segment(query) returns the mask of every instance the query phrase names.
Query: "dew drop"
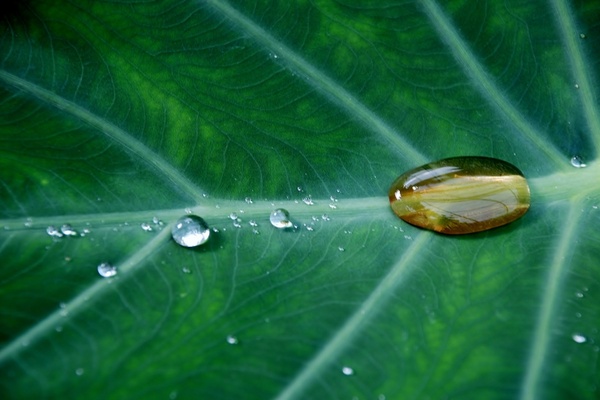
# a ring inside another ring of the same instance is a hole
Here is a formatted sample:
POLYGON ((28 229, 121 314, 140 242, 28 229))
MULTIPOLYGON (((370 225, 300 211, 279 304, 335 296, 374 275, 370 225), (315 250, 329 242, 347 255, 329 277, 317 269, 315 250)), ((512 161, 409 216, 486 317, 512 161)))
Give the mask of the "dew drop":
POLYGON ((337 205, 332 203, 330 205, 329 203, 329 208, 333 209, 337 209, 337 205))
POLYGON ((116 275, 117 273, 117 267, 105 262, 104 262, 100 264, 99 264, 97 268, 98 273, 103 277, 106 278, 112 277, 116 275))
POLYGON ((233 222, 233 226, 237 228, 241 228, 242 227, 241 223, 241 219, 237 218, 239 219, 234 220, 233 222))
POLYGON ((177 220, 171 231, 173 240, 180 245, 186 247, 195 247, 204 244, 209 238, 210 234, 210 230, 206 222, 201 217, 194 215, 188 215, 177 220))
POLYGON ((392 210, 400 218, 413 225, 441 233, 454 235, 480 232, 507 224, 523 216, 530 207, 530 191, 523 174, 513 165, 501 160, 485 157, 454 157, 430 163, 408 171, 397 178, 390 187, 388 194, 392 210))
POLYGON ((191 208, 185 208, 184 211, 186 214, 192 214, 192 212, 193 212, 191 208))
POLYGON ((32 227, 33 223, 33 221, 31 217, 28 217, 24 223, 24 226, 27 227, 32 227))
POLYGON ((77 233, 70 224, 64 224, 64 225, 60 227, 60 231, 61 231, 63 235, 68 236, 77 236, 77 233))
POLYGON ((586 337, 578 333, 576 333, 572 335, 572 339, 577 343, 584 343, 587 341, 586 337))
POLYGON ((573 156, 570 161, 571 165, 576 168, 585 168, 587 165, 580 156, 573 156))
POLYGON ((190 274, 192 273, 191 269, 187 267, 183 267, 182 270, 183 273, 186 274, 190 274))
POLYGON ((323 214, 321 217, 322 220, 325 221, 330 221, 330 217, 326 214, 323 214))
POLYGON ((291 228, 293 225, 291 221, 290 222, 289 212, 284 209, 280 208, 273 211, 270 215, 270 221, 273 226, 280 229, 291 228))
POLYGON ((52 226, 48 226, 46 230, 47 234, 52 237, 62 237, 63 235, 56 227, 51 225, 52 226))
POLYGON ((258 224, 255 220, 251 220, 248 222, 250 226, 255 227, 259 226, 258 225, 258 224))
POLYGON ((311 232, 314 231, 314 227, 310 225, 307 225, 305 224, 306 229, 311 232))
POLYGON ((343 366, 342 369, 342 373, 347 376, 350 376, 354 374, 354 370, 350 367, 346 366, 343 366))
POLYGON ((345 250, 345 248, 341 246, 339 246, 338 249, 340 252, 344 252, 345 250))
POLYGON ((238 338, 232 335, 228 335, 226 338, 227 343, 233 345, 235 345, 239 343, 238 338))
POLYGON ((245 202, 248 204, 253 204, 253 200, 249 197, 245 197, 245 202))
POLYGON ((75 374, 78 376, 82 376, 85 372, 86 371, 82 368, 78 368, 75 370, 75 374))
POLYGON ((586 39, 586 34, 582 33, 580 33, 579 37, 582 39, 586 39))
POLYGON ((143 230, 147 232, 151 232, 153 229, 149 223, 144 222, 144 223, 141 224, 142 231, 143 230))
POLYGON ((314 205, 314 203, 311 196, 310 195, 306 197, 305 197, 302 199, 303 203, 310 206, 314 205))

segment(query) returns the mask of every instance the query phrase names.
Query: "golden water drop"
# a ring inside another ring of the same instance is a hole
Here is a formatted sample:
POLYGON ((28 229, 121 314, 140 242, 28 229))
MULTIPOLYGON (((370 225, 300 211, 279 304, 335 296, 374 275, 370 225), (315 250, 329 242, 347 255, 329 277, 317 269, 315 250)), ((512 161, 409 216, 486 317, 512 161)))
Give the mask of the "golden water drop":
POLYGON ((487 230, 510 223, 525 214, 530 205, 530 192, 526 181, 520 170, 508 162, 488 157, 465 156, 444 159, 424 165, 406 172, 395 180, 389 190, 389 198, 393 212, 408 223, 423 228, 446 234, 465 234, 487 230))

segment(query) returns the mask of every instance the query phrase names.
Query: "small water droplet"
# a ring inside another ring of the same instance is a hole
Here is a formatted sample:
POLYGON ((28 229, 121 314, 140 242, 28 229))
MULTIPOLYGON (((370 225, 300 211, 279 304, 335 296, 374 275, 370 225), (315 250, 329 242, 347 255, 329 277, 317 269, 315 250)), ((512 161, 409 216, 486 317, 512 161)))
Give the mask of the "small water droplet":
POLYGON ((330 217, 326 214, 323 214, 321 217, 323 221, 330 221, 330 217))
POLYGON ((344 252, 345 250, 345 248, 341 246, 339 246, 338 249, 340 252, 344 252))
POLYGON ((245 197, 245 202, 248 204, 253 204, 253 200, 249 197, 245 197))
POLYGON ((574 167, 579 168, 583 168, 587 166, 587 165, 580 156, 573 156, 570 161, 571 165, 574 167))
POLYGON ((334 196, 330 196, 330 200, 335 203, 336 202, 338 202, 338 199, 334 196))
POLYGON ((78 368, 75 370, 75 374, 78 376, 82 376, 85 372, 86 371, 82 368, 78 368))
POLYGON ((314 227, 309 225, 304 224, 306 225, 305 226, 307 230, 312 232, 313 230, 314 232, 314 227))
POLYGON ((311 196, 310 195, 306 197, 305 197, 302 199, 303 203, 310 206, 314 205, 314 203, 311 196))
POLYGON ((193 212, 191 208, 185 208, 184 211, 186 214, 192 214, 192 212, 193 212))
POLYGON ((144 222, 144 223, 141 224, 142 231, 143 230, 147 232, 151 232, 153 229, 149 223, 144 222))
POLYGON ((178 395, 177 391, 172 391, 169 395, 169 399, 171 400, 175 400, 176 399, 178 395))
POLYGON ((577 343, 584 343, 587 341, 586 337, 578 333, 576 333, 572 335, 572 339, 577 343))
POLYGON ((27 227, 32 227, 33 223, 33 221, 31 217, 28 217, 24 223, 24 226, 27 227))
POLYGON ((164 224, 158 217, 154 216, 152 219, 152 221, 155 225, 159 225, 162 226, 164 224))
POLYGON ((63 327, 59 325, 60 326, 56 326, 55 329, 56 332, 59 333, 63 331, 63 327))
POLYGON ((233 345, 235 345, 239 343, 238 338, 232 335, 228 335, 226 338, 227 343, 233 345))
POLYGON ((581 298, 585 297, 583 296, 585 295, 581 292, 576 292, 576 297, 581 298))
POLYGON ((206 222, 201 217, 194 215, 188 215, 177 220, 171 231, 173 240, 180 245, 186 247, 195 247, 204 244, 209 238, 210 234, 210 230, 206 222))
POLYGON ((48 226, 46 230, 47 234, 52 237, 62 237, 63 235, 56 227, 52 226, 48 226))
POLYGON ((241 219, 237 218, 239 219, 234 220, 233 222, 233 226, 237 228, 241 228, 242 227, 241 223, 241 219))
POLYGON ((229 218, 232 220, 237 220, 238 218, 238 217, 237 213, 233 212, 229 214, 229 218))
POLYGON ((347 376, 350 376, 354 374, 354 370, 350 367, 346 366, 343 366, 342 369, 342 373, 347 376))
POLYGON ((86 228, 84 228, 80 234, 81 237, 85 237, 86 235, 90 233, 90 229, 86 228))
POLYGON ((191 269, 190 269, 187 267, 183 267, 182 270, 182 272, 186 274, 190 274, 192 273, 191 269))
POLYGON ((332 209, 337 209, 337 205, 336 205, 332 203, 333 204, 329 204, 329 207, 332 209))
POLYGON ((579 37, 582 39, 586 39, 586 34, 582 33, 580 33, 579 37))
POLYGON ((98 273, 103 277, 106 278, 112 277, 116 275, 117 273, 117 267, 105 262, 104 262, 100 264, 99 264, 97 268, 98 273))
POLYGON ((252 228, 252 233, 256 235, 259 235, 260 234, 260 230, 259 232, 255 227, 253 230, 252 228))
POLYGON ((299 192, 303 192, 303 188, 299 186, 297 188, 298 193, 299 192))
POLYGON ((280 208, 273 211, 270 215, 270 221, 273 226, 280 229, 291 228, 293 225, 289 217, 289 212, 284 209, 280 208))
POLYGON ((258 225, 258 224, 255 220, 251 220, 248 222, 250 226, 255 227, 259 226, 258 225))

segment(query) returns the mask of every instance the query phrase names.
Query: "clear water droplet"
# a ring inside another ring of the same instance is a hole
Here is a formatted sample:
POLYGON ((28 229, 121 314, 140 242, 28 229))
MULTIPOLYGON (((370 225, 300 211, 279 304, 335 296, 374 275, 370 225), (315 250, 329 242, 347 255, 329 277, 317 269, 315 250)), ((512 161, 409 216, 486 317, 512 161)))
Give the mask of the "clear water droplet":
POLYGON ((232 220, 237 220, 238 218, 238 217, 237 213, 233 212, 229 214, 229 218, 232 220))
POLYGON ((187 267, 183 267, 182 270, 182 272, 186 274, 190 274, 192 273, 191 269, 190 269, 187 267))
POLYGON ((152 222, 156 225, 163 225, 163 223, 158 217, 154 216, 152 219, 152 222))
POLYGON ((354 370, 350 367, 346 366, 343 366, 342 369, 342 373, 347 376, 350 376, 354 374, 354 370))
POLYGON ((105 262, 104 262, 100 264, 99 264, 97 268, 98 273, 103 277, 106 278, 112 277, 116 275, 117 273, 117 267, 105 262))
POLYGON ((289 217, 289 212, 284 209, 280 208, 273 211, 270 215, 270 221, 273 226, 280 229, 291 228, 293 225, 289 217))
POLYGON ((209 238, 210 234, 210 230, 206 222, 201 217, 194 215, 188 215, 177 220, 171 231, 173 240, 180 245, 186 247, 195 247, 204 244, 209 238))
POLYGON ((48 226, 46 230, 47 234, 52 237, 62 237, 63 235, 56 227, 52 226, 48 226))
POLYGON ((298 193, 299 192, 303 192, 303 188, 299 186, 297 188, 298 193))
POLYGON ((28 217, 24 223, 24 226, 27 227, 32 227, 33 223, 33 221, 31 217, 28 217))
POLYGON ((143 230, 147 232, 151 232, 153 229, 149 223, 144 222, 144 223, 141 224, 142 231, 143 230))
POLYGON ((63 235, 68 236, 77 236, 77 233, 70 224, 64 224, 64 225, 60 227, 60 231, 61 231, 63 235))
POLYGON ((323 214, 321 217, 323 221, 330 221, 330 217, 326 214, 323 214))
POLYGON ((578 333, 576 333, 572 335, 572 339, 577 343, 584 343, 587 341, 586 337, 578 333))
POLYGON ((586 39, 587 35, 586 37, 586 34, 582 33, 580 33, 579 37, 582 39, 586 39))
POLYGON ((340 252, 344 252, 345 250, 345 248, 341 246, 339 246, 338 249, 340 252))
POLYGON ((252 233, 256 235, 259 235, 260 234, 260 230, 259 232, 255 227, 253 230, 252 228, 252 233))
POLYGON ((234 220, 233 222, 233 226, 237 228, 241 228, 242 227, 241 223, 241 219, 237 218, 239 219, 234 220))
POLYGON ((310 195, 306 197, 305 197, 302 199, 303 203, 310 206, 314 205, 314 203, 311 196, 310 195))
POLYGON ((304 224, 306 225, 305 226, 307 230, 312 232, 313 230, 314 232, 314 227, 309 225, 304 224))
POLYGON ((253 204, 253 201, 250 197, 246 197, 245 200, 246 203, 249 204, 253 204))
POLYGON ((570 161, 571 165, 576 168, 583 168, 587 166, 587 165, 584 161, 580 156, 573 156, 570 161))
POLYGON ((228 335, 226 338, 227 343, 233 345, 235 345, 239 343, 238 338, 232 335, 228 335))
POLYGON ((82 376, 85 372, 86 371, 82 368, 78 368, 75 370, 75 374, 78 376, 82 376))
POLYGON ((336 205, 332 203, 333 204, 329 204, 329 207, 332 209, 337 209, 337 205, 336 205))
POLYGON ((185 208, 184 211, 186 214, 192 214, 192 212, 193 212, 191 208, 185 208))
POLYGON ((248 222, 250 226, 255 227, 259 226, 258 225, 258 224, 255 220, 251 220, 248 222))

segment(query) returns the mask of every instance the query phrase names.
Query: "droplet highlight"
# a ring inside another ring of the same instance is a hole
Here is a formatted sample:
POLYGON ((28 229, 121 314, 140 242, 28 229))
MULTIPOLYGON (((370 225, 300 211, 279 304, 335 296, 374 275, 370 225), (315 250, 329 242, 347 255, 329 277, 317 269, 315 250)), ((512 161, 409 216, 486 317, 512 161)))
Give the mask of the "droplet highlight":
POLYGON ((350 376, 354 374, 354 369, 348 366, 343 366, 342 369, 342 373, 347 376, 350 376))
POLYGON ((273 226, 280 229, 284 229, 293 227, 293 223, 290 220, 289 212, 284 209, 280 208, 273 211, 270 215, 270 221, 273 226))
POLYGON ((236 337, 232 335, 228 335, 226 338, 227 343, 233 345, 235 345, 239 343, 239 341, 236 337))
POLYGON ((392 210, 399 217, 412 225, 450 235, 480 232, 507 224, 523 216, 530 207, 530 193, 528 185, 521 171, 508 162, 488 157, 454 157, 430 163, 408 171, 397 178, 390 187, 388 194, 392 210))
POLYGON ((116 266, 112 265, 109 263, 104 262, 100 264, 99 264, 97 268, 98 273, 103 277, 106 278, 112 277, 116 275, 117 274, 117 270, 116 266))
POLYGON ((572 335, 572 340, 577 343, 582 344, 580 343, 584 343, 587 341, 586 337, 578 333, 576 333, 572 335))
POLYGON ((171 231, 173 240, 180 245, 184 247, 195 247, 203 244, 208 241, 210 234, 210 230, 208 224, 201 217, 194 215, 188 215, 177 220, 171 231))
POLYGON ((585 168, 587 165, 584 161, 580 156, 573 156, 570 161, 571 165, 576 168, 585 168))

